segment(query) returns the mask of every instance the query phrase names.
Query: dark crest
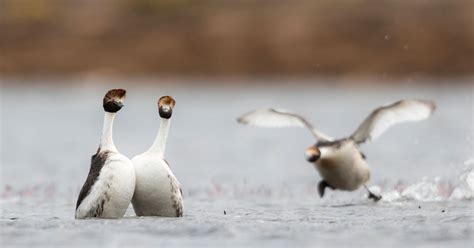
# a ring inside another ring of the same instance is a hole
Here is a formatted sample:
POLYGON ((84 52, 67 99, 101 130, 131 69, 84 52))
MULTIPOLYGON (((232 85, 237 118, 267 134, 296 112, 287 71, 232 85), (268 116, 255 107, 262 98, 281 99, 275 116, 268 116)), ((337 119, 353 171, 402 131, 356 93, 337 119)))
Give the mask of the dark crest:
POLYGON ((174 107, 176 102, 175 101, 171 96, 162 96, 158 101, 158 106, 160 117, 167 119, 171 118, 172 114, 172 111, 174 107))
POLYGON ((112 89, 107 92, 103 99, 103 107, 106 112, 115 113, 120 110, 123 106, 123 101, 127 92, 123 89, 112 89))

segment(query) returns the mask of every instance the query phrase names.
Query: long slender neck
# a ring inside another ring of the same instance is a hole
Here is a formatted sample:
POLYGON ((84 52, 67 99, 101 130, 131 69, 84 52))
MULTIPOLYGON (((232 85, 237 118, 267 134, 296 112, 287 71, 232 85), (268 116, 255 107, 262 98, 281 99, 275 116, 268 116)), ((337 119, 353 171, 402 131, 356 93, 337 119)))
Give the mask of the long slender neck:
POLYGON ((117 151, 113 141, 113 122, 116 114, 114 113, 105 112, 104 119, 103 128, 100 143, 100 150, 103 151, 107 150, 110 151, 117 151))
POLYGON ((156 137, 154 142, 152 146, 147 152, 150 153, 157 155, 162 158, 164 157, 165 148, 170 126, 170 119, 161 118, 160 128, 159 129, 156 137))

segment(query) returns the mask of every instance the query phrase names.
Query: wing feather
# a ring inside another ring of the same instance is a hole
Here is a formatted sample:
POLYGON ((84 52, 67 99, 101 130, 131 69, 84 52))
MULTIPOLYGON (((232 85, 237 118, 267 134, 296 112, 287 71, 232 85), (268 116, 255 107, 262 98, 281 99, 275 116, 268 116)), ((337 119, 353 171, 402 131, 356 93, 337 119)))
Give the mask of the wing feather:
POLYGON ((94 154, 91 158, 91 164, 89 173, 87 178, 81 190, 77 200, 76 206, 76 210, 82 202, 87 195, 89 195, 91 189, 99 177, 100 173, 101 170, 104 165, 106 160, 109 155, 109 152, 101 152, 98 150, 96 154, 94 154))
POLYGON ((424 100, 402 100, 391 104, 377 108, 370 114, 352 135, 351 137, 357 144, 376 139, 389 128, 394 125, 400 123, 424 120, 431 116, 436 107, 435 102, 424 100))
POLYGON ((334 139, 329 136, 317 130, 304 118, 298 115, 283 109, 267 108, 262 108, 250 112, 243 115, 237 119, 238 123, 252 126, 263 127, 274 127, 278 128, 287 127, 300 127, 307 128, 313 135, 316 139, 324 141, 331 141, 334 139))

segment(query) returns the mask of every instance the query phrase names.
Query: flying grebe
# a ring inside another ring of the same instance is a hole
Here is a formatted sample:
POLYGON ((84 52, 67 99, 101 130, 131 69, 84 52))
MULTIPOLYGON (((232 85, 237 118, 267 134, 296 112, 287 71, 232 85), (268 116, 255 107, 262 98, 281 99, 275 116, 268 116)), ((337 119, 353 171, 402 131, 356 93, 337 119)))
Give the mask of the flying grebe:
POLYGON ((315 164, 315 166, 322 178, 318 186, 318 192, 322 198, 326 187, 333 189, 352 191, 358 189, 362 184, 367 190, 370 198, 376 201, 380 200, 381 196, 376 195, 367 188, 366 184, 370 178, 370 171, 364 155, 359 149, 360 144, 377 138, 392 125, 404 122, 413 121, 418 121, 426 119, 432 114, 436 106, 434 102, 422 100, 402 100, 376 109, 370 114, 353 134, 349 137, 336 140, 325 134, 317 130, 304 118, 298 115, 285 110, 271 109, 259 109, 246 114, 237 119, 239 123, 248 125, 266 127, 288 127, 293 126, 304 127, 310 130, 317 141, 315 145, 308 148, 305 154, 308 161, 315 164))

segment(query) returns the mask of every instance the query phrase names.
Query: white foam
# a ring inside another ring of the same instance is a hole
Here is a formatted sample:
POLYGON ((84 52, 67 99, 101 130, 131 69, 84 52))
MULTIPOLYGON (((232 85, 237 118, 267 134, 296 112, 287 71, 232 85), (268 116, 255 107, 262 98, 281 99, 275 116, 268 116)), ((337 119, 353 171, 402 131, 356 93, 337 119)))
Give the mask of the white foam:
POLYGON ((449 198, 449 199, 456 200, 469 200, 474 199, 474 168, 472 168, 462 173, 459 177, 459 183, 454 189, 452 193, 449 198))
POLYGON ((468 166, 473 165, 474 165, 474 158, 471 158, 467 160, 464 162, 464 165, 468 166))
MULTIPOLYGON (((428 202, 452 200, 470 200, 474 199, 474 168, 470 168, 461 174, 455 182, 444 181, 437 177, 433 179, 428 178, 424 178, 420 181, 406 186, 396 187, 399 189, 393 189, 382 193, 383 201, 391 202, 398 201, 411 200, 428 202)), ((377 188, 371 186, 371 190, 377 188)), ((474 166, 474 163, 470 164, 474 166)))
POLYGON ((421 201, 439 201, 443 200, 442 192, 440 190, 440 178, 438 177, 432 180, 424 177, 422 181, 409 186, 402 191, 401 196, 405 199, 409 199, 421 201))

